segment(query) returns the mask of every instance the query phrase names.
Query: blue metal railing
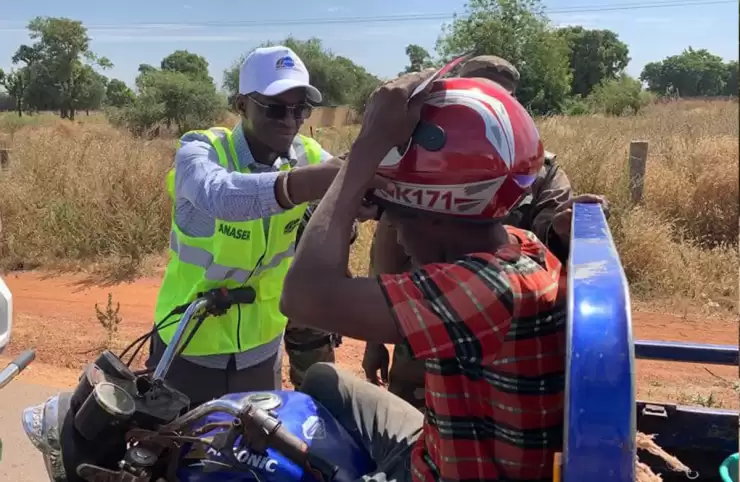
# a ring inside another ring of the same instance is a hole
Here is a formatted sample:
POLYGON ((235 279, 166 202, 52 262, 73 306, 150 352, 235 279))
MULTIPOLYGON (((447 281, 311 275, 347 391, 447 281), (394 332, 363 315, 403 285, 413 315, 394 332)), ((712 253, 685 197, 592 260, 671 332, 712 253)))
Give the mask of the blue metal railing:
POLYGON ((739 362, 738 351, 738 346, 727 345, 705 344, 678 342, 670 342, 647 340, 637 340, 634 342, 635 348, 635 356, 639 359, 661 360, 678 362, 738 366, 739 362))
POLYGON ((635 443, 636 421, 635 378, 629 291, 627 282, 601 206, 592 204, 575 204, 574 209, 570 259, 568 269, 568 319, 566 375, 565 428, 563 459, 563 479, 568 482, 576 481, 623 482, 634 481, 636 449, 635 443))

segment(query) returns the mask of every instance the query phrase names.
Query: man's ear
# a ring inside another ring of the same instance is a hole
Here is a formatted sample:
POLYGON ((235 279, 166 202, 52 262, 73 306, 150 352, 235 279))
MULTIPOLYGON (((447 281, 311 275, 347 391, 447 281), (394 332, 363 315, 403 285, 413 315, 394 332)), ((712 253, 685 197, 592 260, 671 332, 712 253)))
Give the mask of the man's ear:
POLYGON ((246 106, 247 108, 247 100, 243 94, 237 94, 234 99, 234 107, 237 112, 241 115, 246 117, 247 111, 246 106))

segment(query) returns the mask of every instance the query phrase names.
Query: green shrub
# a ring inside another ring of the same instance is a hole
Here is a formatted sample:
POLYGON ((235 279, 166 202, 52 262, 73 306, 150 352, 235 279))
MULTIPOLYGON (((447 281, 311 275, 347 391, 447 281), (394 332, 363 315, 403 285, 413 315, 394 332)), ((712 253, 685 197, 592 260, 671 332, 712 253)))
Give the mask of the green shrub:
POLYGON ((591 106, 580 96, 578 95, 573 97, 566 100, 563 105, 563 113, 568 116, 576 116, 587 115, 591 113, 591 106))
POLYGON ((637 114, 649 101, 643 93, 642 86, 639 81, 623 73, 619 78, 599 84, 588 97, 588 101, 593 111, 601 112, 607 115, 614 116, 637 114))

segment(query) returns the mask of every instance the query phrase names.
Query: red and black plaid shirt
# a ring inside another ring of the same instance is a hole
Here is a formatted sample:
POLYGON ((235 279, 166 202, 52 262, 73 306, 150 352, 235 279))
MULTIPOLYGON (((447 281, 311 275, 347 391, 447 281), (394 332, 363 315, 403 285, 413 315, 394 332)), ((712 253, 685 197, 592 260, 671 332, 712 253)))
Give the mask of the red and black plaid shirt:
POLYGON ((412 452, 412 468, 414 481, 552 481, 553 454, 562 447, 565 338, 564 272, 560 263, 532 233, 507 226, 507 232, 520 242, 495 254, 471 254, 452 264, 431 264, 410 273, 380 276, 380 281, 408 346, 416 358, 425 360, 426 412, 423 433, 412 452))

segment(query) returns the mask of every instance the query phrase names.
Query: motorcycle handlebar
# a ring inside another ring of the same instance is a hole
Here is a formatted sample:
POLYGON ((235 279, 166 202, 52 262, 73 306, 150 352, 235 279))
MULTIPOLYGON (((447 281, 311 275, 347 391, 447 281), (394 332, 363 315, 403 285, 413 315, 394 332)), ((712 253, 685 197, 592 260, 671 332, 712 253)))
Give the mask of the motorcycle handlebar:
POLYGON ((241 434, 247 447, 254 449, 272 448, 306 470, 312 472, 317 480, 332 480, 334 475, 341 469, 311 452, 308 445, 298 437, 290 432, 276 419, 266 411, 253 405, 245 398, 238 401, 219 399, 209 401, 199 406, 175 420, 160 428, 161 433, 181 432, 189 428, 193 423, 214 412, 224 412, 230 414, 241 422, 241 434))
POLYGON ((152 381, 164 380, 173 360, 179 351, 185 334, 190 332, 191 320, 202 310, 209 314, 216 315, 224 313, 235 304, 250 304, 255 302, 256 292, 251 286, 231 289, 219 288, 201 294, 194 301, 189 304, 177 325, 175 332, 159 362, 152 377, 152 381))
POLYGON ((18 375, 34 361, 36 354, 35 350, 26 350, 19 355, 0 372, 0 389, 4 388, 7 385, 18 375))

